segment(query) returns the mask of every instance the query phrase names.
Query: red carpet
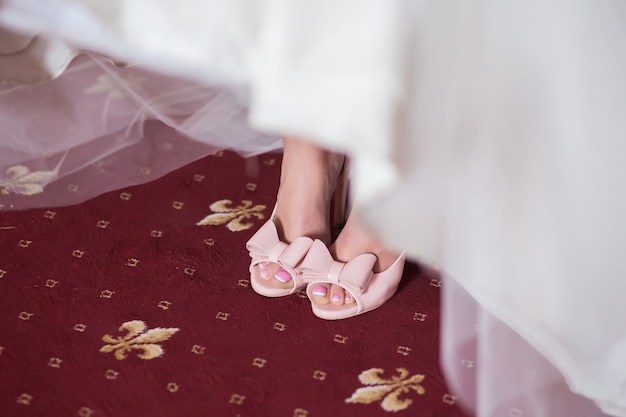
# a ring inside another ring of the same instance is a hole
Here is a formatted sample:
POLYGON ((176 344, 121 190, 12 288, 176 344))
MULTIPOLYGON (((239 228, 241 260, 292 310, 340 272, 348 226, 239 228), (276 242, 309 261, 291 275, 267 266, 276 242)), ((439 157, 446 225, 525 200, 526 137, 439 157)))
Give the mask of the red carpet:
POLYGON ((134 416, 382 416, 453 417, 465 415, 457 408, 456 398, 447 391, 438 364, 439 278, 408 264, 398 295, 380 309, 346 321, 328 322, 313 317, 305 294, 270 300, 255 294, 249 285, 247 268, 249 260, 244 244, 271 212, 278 184, 280 155, 266 155, 245 161, 235 154, 226 153, 201 160, 151 183, 110 193, 77 206, 16 212, 0 211, 0 416, 134 416), (195 224, 212 213, 215 226, 195 224))

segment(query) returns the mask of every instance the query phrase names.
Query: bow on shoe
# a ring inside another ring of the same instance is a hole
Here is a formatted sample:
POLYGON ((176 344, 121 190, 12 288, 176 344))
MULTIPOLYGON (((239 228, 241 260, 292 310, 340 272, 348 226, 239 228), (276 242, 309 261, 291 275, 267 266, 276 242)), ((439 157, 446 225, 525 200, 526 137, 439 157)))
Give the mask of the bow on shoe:
POLYGON ((315 240, 309 250, 300 267, 303 281, 308 283, 317 282, 322 282, 336 284, 356 295, 361 295, 366 288, 373 273, 372 270, 377 260, 375 255, 368 253, 359 255, 346 263, 335 261, 322 241, 315 240))
POLYGON ((293 268, 300 263, 308 251, 312 243, 312 239, 308 237, 299 237, 290 244, 280 241, 275 225, 273 221, 268 221, 263 225, 247 243, 246 246, 253 261, 251 267, 262 261, 276 263, 289 268, 293 268))

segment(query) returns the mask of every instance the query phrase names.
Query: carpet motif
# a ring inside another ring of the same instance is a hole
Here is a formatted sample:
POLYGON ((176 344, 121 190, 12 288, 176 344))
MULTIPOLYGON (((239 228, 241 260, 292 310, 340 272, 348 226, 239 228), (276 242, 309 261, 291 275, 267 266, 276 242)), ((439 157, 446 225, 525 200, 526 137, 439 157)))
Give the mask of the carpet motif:
POLYGON ((175 328, 157 328, 146 331, 147 325, 142 321, 134 320, 123 323, 119 328, 119 332, 126 331, 126 335, 122 337, 117 337, 107 334, 101 339, 107 344, 100 349, 100 352, 105 353, 114 352, 115 359, 122 360, 127 358, 127 353, 133 350, 138 350, 143 352, 137 354, 138 357, 145 360, 152 359, 162 356, 164 351, 159 343, 167 340, 181 329, 175 328))
POLYGON ((40 193, 43 191, 43 186, 52 180, 56 175, 54 171, 39 171, 31 172, 28 167, 21 165, 17 165, 11 167, 6 170, 6 180, 0 180, 0 193, 6 195, 12 192, 23 195, 32 195, 40 193))
MULTIPOLYGON (((210 205, 209 209, 215 213, 208 215, 195 224, 199 226, 211 225, 216 226, 226 223, 226 227, 231 231, 236 232, 250 229, 255 223, 251 221, 247 221, 254 217, 260 220, 265 218, 263 211, 267 207, 264 205, 258 205, 254 206, 251 200, 242 200, 241 205, 234 207, 228 207, 234 203, 230 200, 219 200, 210 205)), ((255 188, 247 186, 248 189, 255 188)))
POLYGON ((386 372, 378 367, 364 371, 359 375, 359 379, 366 387, 359 388, 353 393, 351 397, 345 400, 346 403, 354 403, 369 404, 381 401, 381 406, 385 411, 392 412, 396 412, 408 408, 414 401, 406 396, 413 390, 422 396, 425 392, 424 388, 420 383, 425 379, 424 375, 417 374, 409 377, 410 374, 406 368, 400 368, 396 369, 399 375, 386 380, 382 375, 386 372))

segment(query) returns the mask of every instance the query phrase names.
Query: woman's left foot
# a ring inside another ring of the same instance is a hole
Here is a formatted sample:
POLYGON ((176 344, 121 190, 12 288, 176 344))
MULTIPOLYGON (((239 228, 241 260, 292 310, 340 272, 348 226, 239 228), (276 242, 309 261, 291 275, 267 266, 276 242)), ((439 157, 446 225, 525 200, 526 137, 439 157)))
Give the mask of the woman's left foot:
MULTIPOLYGON (((400 256, 396 253, 391 251, 379 240, 361 226, 355 216, 350 216, 345 226, 336 240, 329 249, 330 253, 336 261, 347 263, 359 255, 366 253, 374 254, 377 258, 372 269, 374 273, 385 271, 397 261, 400 256)), ((312 284, 308 291, 310 297, 312 302, 321 306, 329 304, 339 306, 350 304, 354 304, 356 301, 351 293, 339 285, 319 282, 312 284)))

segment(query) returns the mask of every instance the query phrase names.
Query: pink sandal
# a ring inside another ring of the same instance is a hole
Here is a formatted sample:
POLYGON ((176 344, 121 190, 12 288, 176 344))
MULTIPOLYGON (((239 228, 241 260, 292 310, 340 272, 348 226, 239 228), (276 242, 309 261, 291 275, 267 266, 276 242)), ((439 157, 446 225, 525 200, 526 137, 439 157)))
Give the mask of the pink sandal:
POLYGON ((361 254, 346 263, 335 261, 323 242, 315 239, 299 268, 302 273, 302 280, 307 283, 307 294, 312 301, 312 290, 315 285, 322 283, 341 285, 353 298, 356 303, 340 305, 328 304, 322 305, 312 302, 313 313, 320 318, 330 320, 349 318, 378 308, 392 297, 396 291, 404 270, 405 254, 401 254, 391 266, 384 271, 377 273, 373 273, 372 269, 377 260, 376 256, 370 253, 361 254))
POLYGON ((311 238, 305 236, 295 239, 291 244, 280 241, 274 220, 276 210, 275 208, 270 218, 249 240, 246 245, 252 259, 250 266, 250 279, 252 287, 258 294, 269 297, 279 297, 291 294, 302 288, 307 284, 302 280, 302 275, 297 267, 304 258, 313 242, 311 238), (258 264, 264 262, 275 263, 290 274, 292 278, 293 287, 288 289, 275 287, 269 279, 263 279, 260 275, 258 264))

